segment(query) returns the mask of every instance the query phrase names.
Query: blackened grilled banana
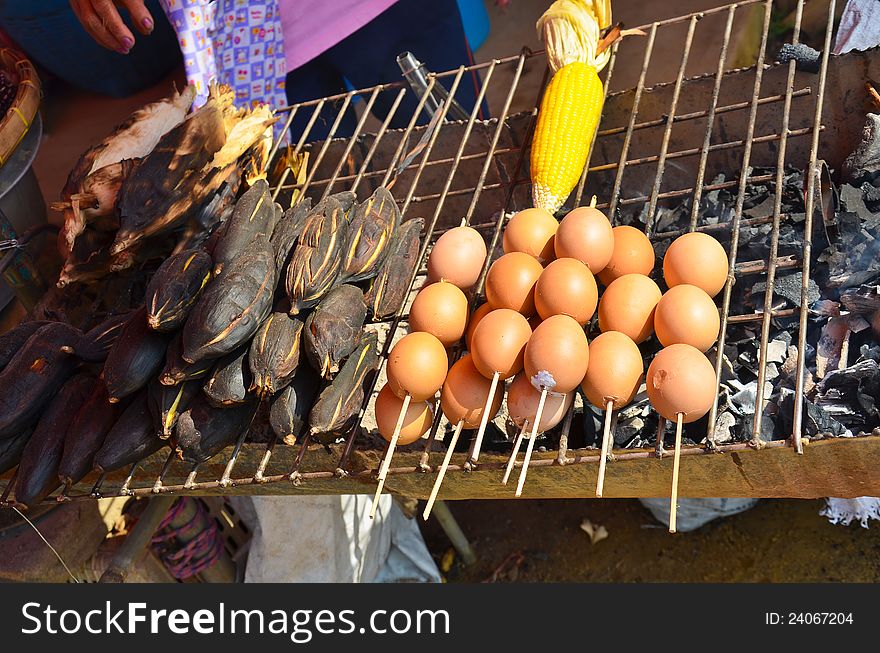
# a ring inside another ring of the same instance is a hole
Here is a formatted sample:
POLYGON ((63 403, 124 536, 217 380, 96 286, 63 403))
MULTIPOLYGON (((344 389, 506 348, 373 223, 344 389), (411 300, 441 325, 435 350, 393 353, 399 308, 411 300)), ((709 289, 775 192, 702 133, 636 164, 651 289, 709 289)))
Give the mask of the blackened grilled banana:
POLYGON ((68 380, 46 408, 22 453, 16 478, 14 492, 16 502, 31 507, 41 501, 60 485, 58 472, 64 448, 64 441, 67 430, 79 410, 100 383, 95 377, 87 374, 78 374, 68 380))
POLYGON ((152 278, 146 292, 147 322, 154 331, 171 332, 182 326, 202 289, 211 278, 212 258, 202 249, 191 249, 172 255, 164 261, 152 278))
POLYGON ((0 439, 18 435, 24 427, 33 422, 39 413, 76 369, 78 362, 73 349, 83 336, 77 329, 66 324, 53 322, 42 326, 34 332, 0 373, 0 439))
POLYGON ((274 253, 266 237, 258 235, 242 253, 226 267, 223 273, 213 279, 203 291, 192 310, 183 330, 183 356, 186 361, 193 362, 211 358, 218 358, 236 349, 250 339, 271 311, 276 281, 274 253))
POLYGON ((212 253, 215 274, 219 274, 223 269, 245 250, 256 235, 263 235, 268 239, 272 234, 275 221, 275 207, 268 184, 265 179, 259 179, 238 200, 229 219, 225 225, 212 253))
POLYGON ((2 370, 33 334, 41 327, 51 322, 45 321, 27 321, 20 323, 5 333, 0 336, 0 370, 2 370))
POLYGON ((288 266, 286 277, 286 289, 291 306, 290 315, 296 315, 318 303, 321 299, 336 283, 342 270, 342 256, 347 226, 345 212, 339 202, 333 196, 320 203, 308 218, 288 266))
POLYGON ((356 348, 360 339, 367 311, 363 293, 358 287, 346 284, 336 287, 325 296, 307 319, 303 338, 306 356, 313 367, 325 378, 330 378, 339 368, 339 363, 356 348))
POLYGON ((342 281, 356 282, 375 276, 389 251, 389 245, 400 222, 400 212, 390 192, 383 187, 379 187, 370 198, 355 207, 348 227, 343 261, 342 281))
POLYGON ((30 427, 23 430, 18 434, 9 438, 0 440, 0 474, 7 472, 18 464, 24 449, 32 433, 33 427, 30 427))
POLYGON ((367 302, 375 319, 380 319, 393 315, 400 309, 408 294, 411 279, 417 265, 421 246, 420 234, 424 226, 424 219, 418 218, 405 222, 397 229, 387 256, 367 294, 367 302))
POLYGON ((284 313, 272 313, 261 326, 251 343, 247 359, 253 379, 250 388, 260 399, 265 399, 282 389, 291 381, 300 361, 303 322, 284 313))
POLYGON ((287 444, 291 445, 295 444, 297 436, 302 430, 307 421, 309 413, 317 398, 321 380, 317 372, 309 366, 301 366, 297 372, 292 382, 272 399, 270 405, 269 421, 273 432, 287 444))
POLYGON ((181 458, 188 463, 198 464, 206 461, 236 441, 250 426, 258 406, 256 400, 230 407, 218 408, 211 405, 205 397, 197 397, 190 406, 180 417, 175 428, 176 445, 181 458))
POLYGON ((127 322, 131 317, 132 313, 128 312, 117 315, 110 316, 88 331, 84 333, 81 343, 76 348, 77 356, 82 360, 90 362, 104 362, 127 322))
POLYGON ((58 477, 67 488, 74 485, 84 478, 92 469, 95 454, 101 447, 107 434, 116 422, 120 412, 120 404, 110 403, 108 393, 103 383, 98 383, 91 394, 80 407, 65 433, 63 453, 58 470, 58 477))
POLYGON ((160 439, 167 440, 173 433, 173 429, 180 415, 189 405, 196 396, 200 394, 201 386, 201 381, 186 381, 174 386, 167 386, 154 381, 148 385, 148 403, 157 435, 160 439))
POLYGON ((172 386, 187 381, 206 377, 214 366, 215 361, 211 359, 199 361, 195 363, 187 363, 182 356, 182 336, 179 332, 172 340, 167 349, 164 368, 160 374, 159 379, 162 384, 172 386))
POLYGON ((147 323, 147 311, 145 307, 134 312, 124 327, 108 356, 103 369, 102 378, 107 388, 110 402, 115 403, 143 388, 160 370, 164 361, 168 342, 167 337, 150 329, 147 323))
POLYGON ((94 457, 94 468, 100 473, 114 471, 144 458, 159 450, 165 443, 158 435, 149 407, 148 390, 143 388, 134 398, 129 406, 125 409, 107 434, 102 445, 94 457))
POLYGON ((248 392, 253 382, 248 361, 248 347, 241 347, 240 349, 220 359, 215 365, 203 388, 204 393, 212 405, 221 406, 239 405, 248 401, 248 392))
POLYGON ((377 335, 373 332, 363 334, 360 346, 350 356, 330 385, 322 391, 309 416, 309 427, 313 436, 334 434, 349 428, 357 417, 364 398, 364 381, 367 374, 378 367, 377 335))
POLYGON ((285 271, 293 250, 304 228, 308 216, 311 210, 311 198, 306 198, 298 202, 284 213, 273 231, 270 241, 275 254, 276 269, 280 278, 285 271))

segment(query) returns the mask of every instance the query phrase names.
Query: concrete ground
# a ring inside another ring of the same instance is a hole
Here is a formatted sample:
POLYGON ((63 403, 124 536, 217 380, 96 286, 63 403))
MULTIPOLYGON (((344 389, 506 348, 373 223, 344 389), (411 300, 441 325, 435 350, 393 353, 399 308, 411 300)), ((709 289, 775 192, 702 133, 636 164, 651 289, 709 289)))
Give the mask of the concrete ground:
MULTIPOLYGON (((479 564, 467 569, 453 563, 446 573, 449 580, 480 581, 495 575, 501 580, 550 581, 763 581, 880 580, 880 525, 869 528, 831 526, 818 513, 821 502, 767 500, 751 511, 702 528, 694 533, 669 536, 636 501, 526 501, 460 502, 450 505, 479 552, 479 564), (610 537, 592 546, 579 526, 585 517, 607 529, 610 537)), ((48 87, 44 105, 45 138, 34 166, 47 203, 55 199, 78 156, 140 105, 168 94, 173 84, 184 83, 180 69, 163 81, 127 99, 105 98, 55 82, 48 87)), ((504 8, 486 0, 492 23, 492 34, 475 55, 480 62, 517 53, 521 47, 540 48, 533 24, 549 2, 545 0, 513 0, 504 8)), ((715 6, 720 0, 676 0, 666 3, 647 3, 636 0, 615 0, 615 19, 633 26, 715 6)), ((659 31, 647 79, 648 83, 674 80, 679 68, 687 24, 659 31)), ((700 20, 686 74, 690 75, 714 71, 724 17, 720 14, 700 20)), ((611 90, 633 87, 641 70, 645 39, 635 38, 620 48, 611 90)), ((536 56, 525 70, 512 111, 533 108, 544 73, 543 60, 536 56)), ((424 528, 429 546, 441 562, 449 544, 432 520, 424 528)), ((744 12, 731 46, 732 54, 748 51, 746 23, 754 17, 744 12)), ((505 88, 502 74, 495 81, 500 91, 488 98, 495 107, 505 88)), ((8 310, 0 320, 8 323, 17 313, 8 310)))

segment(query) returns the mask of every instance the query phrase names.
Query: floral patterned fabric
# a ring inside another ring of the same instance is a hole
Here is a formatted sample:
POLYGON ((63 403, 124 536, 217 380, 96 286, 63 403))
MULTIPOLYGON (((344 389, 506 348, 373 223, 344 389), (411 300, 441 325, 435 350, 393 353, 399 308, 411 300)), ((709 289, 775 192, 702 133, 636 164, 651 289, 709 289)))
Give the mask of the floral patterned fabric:
MULTIPOLYGON (((286 68, 278 0, 159 0, 171 24, 177 33, 188 81, 196 86, 196 107, 205 102, 210 81, 215 80, 234 88, 237 106, 249 106, 259 102, 264 102, 275 108, 286 106, 285 84, 286 68)), ((276 125, 276 136, 280 136, 284 124, 279 121, 276 125)))

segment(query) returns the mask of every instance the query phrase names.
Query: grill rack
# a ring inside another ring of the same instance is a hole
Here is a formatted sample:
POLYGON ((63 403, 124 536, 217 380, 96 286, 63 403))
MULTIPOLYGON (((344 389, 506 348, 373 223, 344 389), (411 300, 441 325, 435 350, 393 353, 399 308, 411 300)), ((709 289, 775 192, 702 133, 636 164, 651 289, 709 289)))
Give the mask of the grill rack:
MULTIPOLYGON (((835 1, 829 3, 819 74, 808 78, 817 85, 800 84, 794 61, 780 67, 786 76, 782 92, 762 93, 773 0, 744 1, 642 26, 647 35, 614 44, 604 78, 607 107, 617 104, 630 109, 626 123, 606 126, 606 110, 590 151, 586 168, 569 204, 578 205, 592 193, 609 199, 597 205, 618 225, 622 209, 648 203, 647 215, 654 216, 661 201, 692 198, 692 210, 687 228, 655 233, 652 219, 645 230, 653 240, 673 237, 687 231, 730 231, 730 273, 723 293, 721 330, 715 359, 716 389, 705 447, 684 448, 683 456, 709 452, 745 452, 755 448, 781 449, 789 444, 802 454, 805 353, 811 238, 804 237, 802 257, 778 256, 779 228, 786 215, 780 208, 788 142, 809 137, 805 200, 804 234, 811 234, 818 179, 817 164, 835 1), (761 322, 756 409, 751 443, 716 444, 713 429, 717 412, 723 348, 729 324, 761 322), (796 396, 791 441, 759 442, 770 325, 774 318, 796 316, 799 320, 796 396), (649 87, 646 83, 657 37, 666 27, 688 26, 675 81, 649 87), (762 10, 761 42, 755 65, 750 69, 726 70, 735 20, 745 12, 762 10), (686 72, 698 25, 710 15, 725 22, 716 72, 688 77, 686 72), (737 276, 766 274, 764 313, 730 315, 731 289, 737 276), (772 223, 769 258, 765 261, 737 261, 739 231, 743 226, 772 223), (734 218, 722 224, 698 224, 700 199, 707 191, 736 188, 734 218), (609 92, 619 51, 624 48, 643 50, 638 82, 632 90, 609 92), (800 309, 774 307, 774 283, 777 270, 800 267, 802 274, 800 309), (774 212, 755 218, 741 217, 748 183, 775 182, 774 212), (713 182, 707 172, 712 156, 742 151, 738 169, 749 172, 729 181, 713 182), (695 179, 689 186, 668 188, 667 163, 697 159, 695 179), (655 168, 649 192, 628 197, 622 192, 625 171, 655 168), (682 111, 682 87, 695 82, 711 86, 707 106, 682 111), (753 147, 775 148, 775 174, 751 175, 753 147), (673 136, 675 126, 705 120, 705 130, 695 146, 682 147, 673 136), (751 79, 751 97, 737 101, 723 100, 724 82, 736 76, 751 79), (761 109, 782 103, 780 125, 768 133, 755 135, 761 109), (719 121, 729 117, 743 123, 737 137, 717 139, 719 121), (809 121, 796 127, 792 122, 793 102, 810 103, 809 110, 798 105, 800 117, 810 113, 809 121), (644 106, 663 93, 669 97, 665 107, 644 106), (652 151, 645 155, 636 145, 644 141, 652 151), (640 114, 654 112, 660 117, 640 120, 640 114), (604 154, 604 163, 592 163, 597 152, 604 154)), ((496 251, 507 214, 517 203, 528 202, 528 175, 524 163, 537 112, 510 113, 525 67, 544 52, 525 49, 519 54, 428 76, 428 88, 402 131, 389 126, 408 90, 403 81, 356 90, 279 109, 288 129, 297 113, 311 111, 308 125, 292 149, 294 154, 309 149, 312 157, 304 183, 288 183, 289 170, 285 170, 273 191, 276 200, 297 190, 316 198, 371 183, 391 184, 405 221, 415 215, 416 207, 434 207, 427 221, 417 269, 410 281, 410 295, 425 272, 426 255, 437 235, 459 223, 460 214, 443 226, 444 209, 451 197, 468 200, 463 222, 490 234, 488 250, 496 251), (478 71, 483 78, 475 105, 466 122, 443 121, 465 75, 478 71), (478 120, 478 112, 497 71, 512 73, 499 109, 490 121, 478 120), (420 124, 430 90, 442 80, 450 92, 427 128, 420 124), (372 106, 381 93, 394 95, 392 107, 373 134, 366 131, 372 106), (454 129, 462 131, 454 156, 431 157, 441 135, 454 129), (492 220, 474 222, 482 197, 493 192, 504 199, 492 220), (308 144, 309 133, 327 108, 336 109, 327 139, 308 144), (474 185, 452 188, 462 165, 482 161, 474 185), (438 190, 416 195, 423 175, 449 168, 438 190), (354 133, 343 139, 334 138, 347 111, 358 117, 354 133), (398 140, 391 157, 378 166, 383 139, 398 140), (488 145, 473 152, 467 151, 473 135, 488 137, 488 145), (521 123, 520 139, 509 139, 510 124, 521 123), (501 160, 513 164, 513 175, 506 175, 501 160), (414 149, 408 149, 419 132, 422 138, 414 149), (489 182, 490 172, 500 177, 489 182)), ((268 484, 317 482, 317 492, 326 493, 326 481, 334 481, 338 492, 352 492, 350 481, 370 483, 378 467, 379 451, 369 452, 358 470, 350 465, 360 427, 380 373, 373 374, 356 424, 341 447, 311 447, 308 435, 284 458, 293 464, 280 473, 266 474, 277 443, 273 437, 267 445, 236 443, 224 465, 216 459, 201 466, 212 470, 211 480, 198 481, 199 467, 191 469, 182 483, 165 482, 176 459, 173 453, 166 458, 157 477, 139 478, 136 463, 120 486, 107 487, 102 476, 89 491, 70 492, 65 499, 81 499, 112 494, 139 496, 166 492, 223 494, 250 486, 246 493, 287 493, 267 488, 268 484), (307 462, 308 453, 317 449, 339 456, 334 465, 307 462), (232 477, 242 455, 254 473, 232 477)), ((535 457, 534 467, 598 462, 595 453, 568 455, 567 438, 572 419, 571 411, 564 422, 558 451, 554 457, 535 457)), ((433 470, 428 462, 443 414, 438 409, 418 465, 396 466, 389 471, 390 477, 433 470)), ((383 367, 396 329, 407 321, 404 306, 389 320, 390 331, 380 356, 383 367)), ((792 41, 798 43, 805 0, 798 0, 792 41)), ((618 460, 654 458, 654 451, 618 452, 618 460)), ((474 292, 480 297, 492 256, 488 257, 474 292)), ((479 468, 490 471, 501 467, 489 457, 479 468)), ((546 71, 533 107, 537 105, 548 79, 546 71)), ((451 464, 450 471, 463 469, 462 465, 451 464)), ((657 442, 662 445, 663 420, 657 442)), ((279 152, 276 142, 269 160, 279 152)), ((156 460, 144 467, 155 470, 156 460)), ((310 491, 307 483, 297 491, 310 491)))

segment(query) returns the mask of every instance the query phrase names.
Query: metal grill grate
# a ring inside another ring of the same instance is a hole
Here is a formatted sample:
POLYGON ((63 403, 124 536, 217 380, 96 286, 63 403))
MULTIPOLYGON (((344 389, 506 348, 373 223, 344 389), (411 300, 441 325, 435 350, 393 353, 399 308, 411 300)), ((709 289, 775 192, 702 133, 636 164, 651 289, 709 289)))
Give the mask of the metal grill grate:
MULTIPOLYGON (((695 230, 726 234, 730 239, 730 273, 722 298, 721 332, 714 362, 719 385, 728 325, 745 322, 761 323, 757 405, 751 437, 759 440, 771 319, 799 316, 796 400, 791 444, 801 453, 810 243, 823 102, 835 8, 834 0, 829 4, 819 75, 797 72, 794 60, 786 65, 766 66, 773 0, 747 1, 642 26, 647 35, 615 44, 605 73, 606 107, 584 174, 568 206, 595 194, 615 225, 626 221, 631 212, 647 205, 647 234, 655 241, 695 230), (778 256, 780 224, 790 217, 781 211, 785 165, 808 169, 802 256, 778 256), (735 27, 745 14, 760 17, 762 28, 756 64, 745 70, 729 70, 735 27), (730 313, 733 282, 754 274, 766 276, 763 313, 737 314, 730 313), (722 27, 715 71, 693 76, 695 35, 709 19, 722 27), (660 50, 669 55, 667 32, 687 28, 674 81, 648 86, 649 71, 660 50), (766 261, 738 261, 739 230, 759 224, 771 224, 770 255, 766 261), (698 210, 706 192, 735 188, 736 204, 731 221, 700 225, 698 210), (801 308, 776 309, 774 283, 777 271, 794 267, 802 270, 801 308), (743 204, 748 183, 775 182, 773 209, 769 215, 743 219, 743 204), (655 231, 657 207, 690 199, 689 221, 673 230, 655 231), (610 93, 615 67, 623 59, 641 61, 636 87, 610 93), (775 168, 774 174, 751 174, 755 162, 775 168), (714 181, 720 171, 743 173, 732 180, 714 181)), ((404 81, 349 92, 287 107, 278 113, 289 127, 296 116, 309 116, 305 131, 292 146, 293 153, 310 151, 309 172, 304 182, 296 184, 285 170, 273 193, 283 204, 294 190, 317 199, 349 188, 364 198, 377 184, 390 185, 404 218, 427 217, 420 258, 409 288, 416 289, 425 273, 426 253, 439 234, 463 221, 486 234, 490 253, 497 249, 507 213, 530 205, 528 171, 525 162, 537 111, 512 113, 527 66, 544 66, 543 52, 524 50, 518 55, 428 76, 428 91, 442 83, 450 92, 432 117, 427 114, 425 93, 401 130, 391 127, 409 90, 404 81), (460 85, 475 71, 482 79, 476 104, 466 121, 445 121, 460 85), (322 142, 309 142, 309 132, 326 119, 330 136, 322 142), (370 113, 380 95, 390 100, 390 112, 379 120, 370 113), (336 137, 347 114, 357 119, 352 136, 336 137), (479 120, 479 107, 485 98, 492 98, 493 119, 479 120)), ((170 473, 179 462, 169 455, 158 476, 147 477, 135 466, 121 485, 100 479, 91 493, 145 495, 156 492, 224 493, 224 488, 251 485, 245 492, 262 493, 266 484, 337 479, 341 492, 352 490, 342 479, 368 481, 376 469, 351 469, 349 465, 365 411, 378 379, 375 373, 357 424, 331 463, 324 448, 317 463, 303 463, 314 454, 307 436, 298 446, 290 467, 268 474, 273 455, 283 444, 236 444, 221 475, 199 479, 200 469, 170 473), (247 464, 239 464, 243 449, 247 451, 247 464), (185 477, 184 483, 165 480, 185 477)), ((569 455, 566 446, 571 414, 565 422, 557 458, 533 460, 533 466, 598 462, 597 452, 569 455)), ((741 451, 749 444, 716 445, 711 425, 706 448, 692 447, 683 452, 686 456, 710 450, 741 451)), ((442 418, 439 409, 420 460, 421 471, 430 470, 428 459, 442 418)), ((390 334, 382 350, 383 366, 396 329, 406 321, 404 306, 390 321, 390 334)), ((804 0, 798 0, 792 41, 799 41, 804 0)), ((619 459, 653 457, 645 450, 621 452, 619 459)), ((419 466, 392 467, 390 475, 420 472, 419 466)), ((491 260, 487 260, 475 290, 480 296, 491 260)), ((718 387, 708 423, 713 426, 718 410, 718 387)), ((769 448, 785 447, 786 442, 771 442, 769 448)), ((70 498, 88 498, 86 491, 70 498)))

